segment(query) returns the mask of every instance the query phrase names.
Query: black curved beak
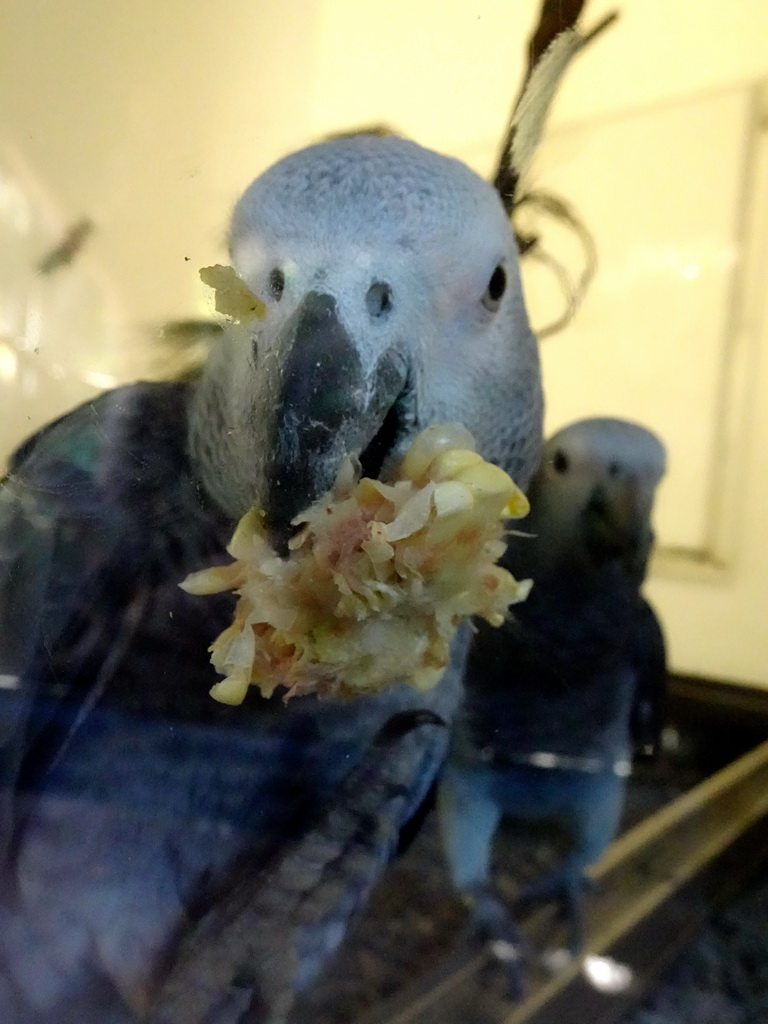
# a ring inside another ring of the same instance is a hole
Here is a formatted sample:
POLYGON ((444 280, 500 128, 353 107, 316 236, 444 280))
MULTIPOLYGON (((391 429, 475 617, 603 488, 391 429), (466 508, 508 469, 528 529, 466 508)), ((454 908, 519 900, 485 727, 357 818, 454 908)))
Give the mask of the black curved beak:
POLYGON ((330 487, 344 452, 345 427, 360 418, 364 408, 365 380, 357 348, 338 316, 335 299, 329 295, 310 291, 286 324, 277 345, 278 376, 271 434, 270 454, 266 464, 267 485, 264 503, 267 528, 277 549, 283 551, 292 532, 291 520, 330 487))
POLYGON ((627 474, 606 483, 598 484, 594 489, 585 510, 588 541, 592 550, 606 557, 619 557, 630 566, 647 555, 652 539, 649 521, 650 511, 650 502, 640 481, 635 475, 627 474))

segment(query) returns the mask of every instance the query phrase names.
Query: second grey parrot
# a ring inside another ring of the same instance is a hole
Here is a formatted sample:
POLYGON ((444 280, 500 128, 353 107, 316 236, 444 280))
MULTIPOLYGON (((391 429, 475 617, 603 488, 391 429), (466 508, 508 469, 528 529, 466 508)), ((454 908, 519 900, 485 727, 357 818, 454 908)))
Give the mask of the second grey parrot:
POLYGON ((633 422, 598 417, 571 424, 549 439, 530 488, 531 513, 522 523, 527 535, 512 536, 504 563, 518 575, 534 579, 531 593, 498 631, 480 625, 466 666, 464 693, 438 800, 446 854, 455 886, 470 901, 474 922, 483 936, 503 942, 500 948, 510 961, 512 982, 519 989, 521 942, 511 913, 492 891, 492 843, 502 816, 513 822, 556 821, 570 833, 573 845, 563 861, 520 893, 517 907, 536 899, 560 899, 571 924, 571 952, 577 954, 583 946, 582 902, 586 868, 597 862, 617 831, 634 742, 646 749, 657 738, 666 683, 665 644, 656 615, 640 593, 653 540, 651 516, 656 488, 665 470, 665 448, 654 434, 633 422))

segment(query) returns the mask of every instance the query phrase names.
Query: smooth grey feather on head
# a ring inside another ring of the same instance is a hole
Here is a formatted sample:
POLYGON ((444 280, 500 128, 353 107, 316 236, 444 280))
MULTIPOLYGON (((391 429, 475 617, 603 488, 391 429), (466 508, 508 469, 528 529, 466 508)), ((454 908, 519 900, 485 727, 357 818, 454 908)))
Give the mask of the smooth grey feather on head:
POLYGON ((611 467, 621 467, 639 474, 654 486, 660 481, 666 470, 666 448, 656 434, 639 424, 622 419, 607 417, 594 417, 575 422, 557 432, 547 440, 544 450, 544 463, 551 462, 558 452, 566 454, 574 467, 583 466, 601 467, 609 471, 611 467))
POLYGON ((313 233, 318 240, 339 239, 426 246, 467 227, 480 216, 505 231, 508 227, 497 191, 459 160, 436 153, 404 138, 362 135, 331 140, 290 154, 268 169, 247 188, 233 212, 229 242, 234 255, 247 259, 247 243, 252 234, 284 244, 296 237, 306 242, 313 233))

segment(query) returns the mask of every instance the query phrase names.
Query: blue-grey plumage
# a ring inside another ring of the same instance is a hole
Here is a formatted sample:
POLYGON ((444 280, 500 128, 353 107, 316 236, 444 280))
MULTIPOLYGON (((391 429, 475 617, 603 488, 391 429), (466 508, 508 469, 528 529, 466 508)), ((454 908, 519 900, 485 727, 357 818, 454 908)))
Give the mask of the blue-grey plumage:
POLYGON ((227 332, 196 381, 122 387, 86 404, 36 435, 15 454, 0 493, 0 670, 7 685, 0 693, 4 856, 0 912, 0 1004, 7 1024, 151 1020, 192 1024, 206 1020, 282 1020, 294 989, 307 985, 339 942, 445 757, 446 730, 427 725, 392 740, 384 752, 372 745, 386 722, 401 712, 425 709, 451 720, 469 634, 460 631, 445 678, 428 694, 403 686, 355 701, 248 697, 238 709, 216 705, 207 694, 216 679, 205 648, 232 619, 232 596, 198 599, 177 586, 188 573, 228 559, 224 550, 238 517, 256 501, 266 509, 268 529, 278 545, 290 534, 290 519, 329 487, 345 454, 357 454, 369 476, 388 472, 418 430, 433 422, 462 421, 476 435, 479 451, 527 484, 540 450, 541 394, 537 349, 522 301, 514 239, 498 194, 464 165, 397 138, 360 137, 329 142, 288 157, 256 180, 236 206, 231 229, 231 258, 240 276, 268 308, 265 320, 227 332), (222 905, 235 917, 214 942, 199 941, 222 905), (251 950, 281 950, 281 970, 251 950), (246 950, 237 923, 260 930, 246 950))
POLYGON ((633 727, 640 731, 643 748, 653 744, 666 680, 664 641, 657 619, 640 592, 653 540, 651 517, 655 491, 665 469, 665 449, 657 437, 643 427, 620 420, 597 417, 570 425, 549 438, 529 492, 532 512, 521 525, 530 536, 512 535, 504 563, 517 574, 535 581, 529 597, 498 631, 479 626, 467 663, 463 695, 439 799, 445 849, 455 885, 474 903, 476 923, 482 933, 514 943, 515 925, 492 893, 491 845, 502 815, 523 821, 554 819, 568 826, 573 847, 557 869, 522 892, 518 904, 539 898, 560 897, 572 921, 571 948, 575 954, 583 943, 581 916, 585 869, 598 861, 617 831, 631 759, 633 727))

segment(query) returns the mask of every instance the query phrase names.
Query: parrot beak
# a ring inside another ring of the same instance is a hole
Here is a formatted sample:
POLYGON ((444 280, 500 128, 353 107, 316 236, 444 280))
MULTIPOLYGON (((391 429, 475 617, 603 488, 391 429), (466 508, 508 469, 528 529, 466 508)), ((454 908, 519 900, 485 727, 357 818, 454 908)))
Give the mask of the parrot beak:
POLYGON ((372 459, 379 467, 387 451, 377 454, 388 415, 404 387, 406 373, 390 356, 381 358, 369 380, 361 362, 359 348, 340 319, 334 296, 313 291, 308 293, 283 328, 277 343, 274 389, 276 398, 271 429, 271 455, 265 467, 266 483, 263 504, 268 535, 278 553, 285 553, 288 541, 295 530, 291 521, 332 486, 342 461, 347 454, 359 455, 367 473, 372 459))
POLYGON ((634 562, 638 554, 646 551, 650 541, 647 525, 652 497, 647 495, 640 479, 635 474, 622 474, 606 482, 597 484, 593 490, 585 510, 589 543, 593 551, 598 551, 609 557, 620 557, 625 561, 634 562))

